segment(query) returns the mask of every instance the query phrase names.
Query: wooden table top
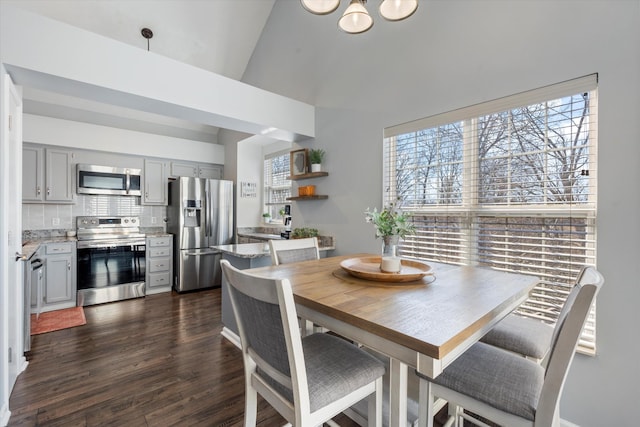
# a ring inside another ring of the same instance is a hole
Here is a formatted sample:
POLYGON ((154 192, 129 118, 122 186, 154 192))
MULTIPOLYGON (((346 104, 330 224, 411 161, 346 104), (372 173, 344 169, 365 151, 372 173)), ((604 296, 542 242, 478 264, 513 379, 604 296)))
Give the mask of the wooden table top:
POLYGON ((428 263, 433 269, 435 280, 427 276, 423 283, 400 286, 368 281, 350 276, 340 268, 340 261, 355 257, 373 256, 370 254, 356 254, 309 261, 250 269, 245 272, 265 277, 290 279, 296 303, 377 335, 435 359, 441 359, 463 342, 467 338, 496 320, 496 316, 507 307, 524 298, 539 280, 535 277, 495 271, 487 268, 463 267, 437 263, 428 263))

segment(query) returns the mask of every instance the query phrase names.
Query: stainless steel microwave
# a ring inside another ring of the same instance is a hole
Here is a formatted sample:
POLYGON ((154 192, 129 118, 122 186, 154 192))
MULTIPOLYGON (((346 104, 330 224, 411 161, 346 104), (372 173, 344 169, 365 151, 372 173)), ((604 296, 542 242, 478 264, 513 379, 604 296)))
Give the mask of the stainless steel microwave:
POLYGON ((77 194, 95 194, 118 195, 141 196, 141 169, 111 167, 82 164, 77 164, 77 194))

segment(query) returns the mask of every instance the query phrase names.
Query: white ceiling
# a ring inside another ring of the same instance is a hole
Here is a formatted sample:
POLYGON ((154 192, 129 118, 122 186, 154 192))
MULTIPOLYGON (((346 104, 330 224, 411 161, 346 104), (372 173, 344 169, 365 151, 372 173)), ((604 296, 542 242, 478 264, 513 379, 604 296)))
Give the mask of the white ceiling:
MULTIPOLYGON (((143 49, 147 49, 147 41, 141 34, 141 29, 146 27, 154 31, 148 47, 150 51, 238 80, 242 77, 274 4, 274 0, 59 0, 0 0, 1 4, 16 6, 143 49)), ((24 88, 24 113, 55 117, 208 142, 215 142, 218 129, 214 127, 121 108, 29 88, 24 88)))

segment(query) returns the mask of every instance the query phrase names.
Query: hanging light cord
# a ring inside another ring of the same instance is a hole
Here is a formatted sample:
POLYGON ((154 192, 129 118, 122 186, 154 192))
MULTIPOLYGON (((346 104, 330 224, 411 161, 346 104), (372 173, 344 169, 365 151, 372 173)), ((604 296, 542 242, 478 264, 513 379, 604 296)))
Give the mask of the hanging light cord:
POLYGON ((142 36, 147 40, 147 49, 149 52, 150 48, 150 40, 153 36, 153 33, 151 29, 147 28, 143 28, 141 31, 142 36))

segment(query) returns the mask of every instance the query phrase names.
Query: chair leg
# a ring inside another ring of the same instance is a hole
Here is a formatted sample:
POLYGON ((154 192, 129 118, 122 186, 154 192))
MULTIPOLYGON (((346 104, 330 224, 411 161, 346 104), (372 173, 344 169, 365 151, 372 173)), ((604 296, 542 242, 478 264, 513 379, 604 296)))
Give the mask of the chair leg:
POLYGON ((368 412, 367 421, 368 427, 382 427, 382 409, 383 387, 382 377, 376 380, 376 389, 374 393, 368 397, 368 412))
POLYGON ((463 408, 452 402, 448 402, 448 410, 449 420, 452 420, 452 425, 455 427, 462 427, 464 424, 464 420, 461 416, 461 412, 464 412, 463 408))
POLYGON ((433 418, 434 416, 433 412, 434 398, 432 390, 432 386, 430 382, 421 378, 419 381, 419 418, 418 423, 419 427, 433 427, 433 418))
POLYGON ((257 394, 256 390, 247 383, 245 395, 245 406, 244 427, 255 427, 257 423, 257 394))

